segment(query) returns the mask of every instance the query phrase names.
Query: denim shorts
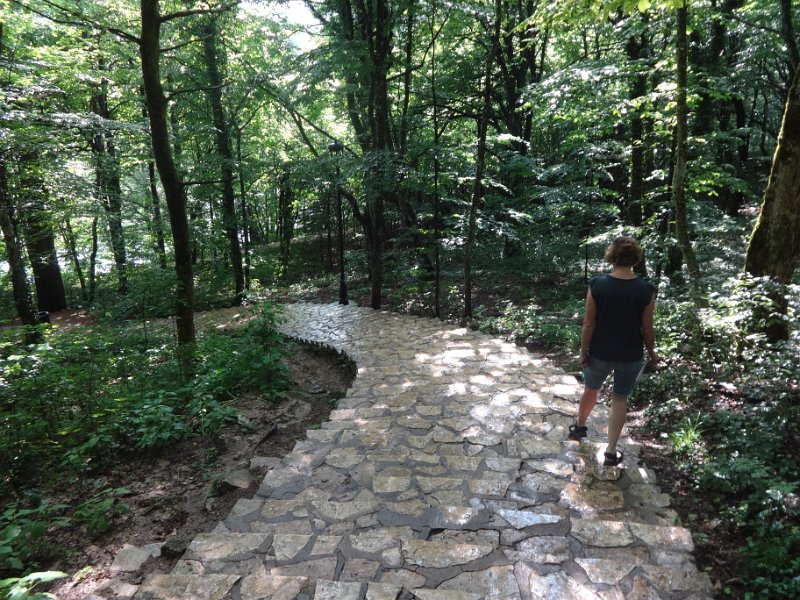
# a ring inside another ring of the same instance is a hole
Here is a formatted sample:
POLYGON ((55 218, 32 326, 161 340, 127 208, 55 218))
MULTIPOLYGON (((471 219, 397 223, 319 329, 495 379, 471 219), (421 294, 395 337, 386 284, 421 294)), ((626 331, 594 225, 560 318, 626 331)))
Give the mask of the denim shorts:
POLYGON ((613 393, 625 397, 629 396, 635 387, 636 381, 643 365, 643 360, 621 362, 601 360, 590 356, 588 365, 583 372, 585 386, 590 389, 600 389, 608 376, 613 371, 614 375, 613 384, 613 393))

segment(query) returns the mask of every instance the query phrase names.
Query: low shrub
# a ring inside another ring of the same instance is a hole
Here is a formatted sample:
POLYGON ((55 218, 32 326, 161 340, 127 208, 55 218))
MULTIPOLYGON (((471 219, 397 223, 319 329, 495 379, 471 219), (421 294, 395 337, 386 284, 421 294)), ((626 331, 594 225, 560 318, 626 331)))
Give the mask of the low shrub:
POLYGON ((488 318, 481 324, 481 330, 488 333, 503 335, 528 342, 535 341, 553 349, 558 349, 566 353, 573 353, 579 349, 582 319, 576 302, 570 302, 565 308, 557 312, 549 311, 545 313, 535 304, 519 307, 508 303, 501 316, 488 318))
MULTIPOLYGON (((696 489, 710 499, 723 527, 741 540, 739 573, 748 598, 796 598, 800 589, 798 551, 800 524, 800 460, 795 450, 800 444, 800 435, 792 425, 800 420, 800 366, 797 362, 797 339, 771 344, 760 331, 774 318, 773 287, 769 282, 736 278, 723 282, 719 292, 710 296, 709 308, 699 310, 688 304, 664 298, 657 317, 659 347, 668 364, 638 387, 634 402, 644 407, 652 428, 659 430, 669 439, 675 462, 696 489)), ((797 331, 796 308, 790 305, 791 330, 797 331)))
POLYGON ((127 449, 147 449, 167 445, 193 435, 212 435, 226 424, 238 422, 238 414, 225 403, 243 390, 254 390, 270 401, 281 399, 288 385, 288 372, 282 360, 286 350, 284 340, 274 329, 278 316, 272 307, 264 305, 250 325, 230 332, 201 333, 197 340, 196 378, 185 384, 180 379, 173 338, 165 327, 105 327, 50 336, 46 343, 24 349, 13 343, 0 341, 0 468, 4 474, 0 484, 0 496, 12 495, 19 488, 29 487, 39 474, 47 473, 49 467, 63 470, 88 469, 127 449))

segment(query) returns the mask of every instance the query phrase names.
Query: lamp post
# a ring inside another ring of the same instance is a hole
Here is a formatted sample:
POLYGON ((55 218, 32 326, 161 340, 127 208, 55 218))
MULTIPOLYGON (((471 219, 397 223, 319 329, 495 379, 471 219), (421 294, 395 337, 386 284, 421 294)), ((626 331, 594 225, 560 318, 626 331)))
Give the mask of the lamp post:
MULTIPOLYGON (((339 274, 339 305, 349 305, 345 277, 344 246, 343 223, 342 204, 340 178, 340 169, 338 157, 336 159, 336 186, 337 208, 338 250, 339 274)), ((328 151, 335 156, 344 149, 344 145, 336 139, 334 142, 328 145, 328 151)))

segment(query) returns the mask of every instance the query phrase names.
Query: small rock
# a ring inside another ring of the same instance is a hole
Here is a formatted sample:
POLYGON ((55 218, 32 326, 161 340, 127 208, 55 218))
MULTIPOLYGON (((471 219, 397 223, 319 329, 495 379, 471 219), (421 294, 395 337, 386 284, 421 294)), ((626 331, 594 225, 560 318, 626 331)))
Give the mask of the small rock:
POLYGON ((122 572, 137 572, 152 554, 147 551, 132 545, 125 544, 115 558, 111 566, 111 571, 122 572))
POLYGON ((242 469, 227 473, 223 478, 221 483, 230 487, 242 489, 248 489, 255 480, 248 470, 242 469))
POLYGON ((179 538, 173 538, 166 541, 161 547, 161 555, 169 559, 180 557, 185 551, 188 546, 188 540, 179 538))
POLYGON ((149 553, 153 557, 159 557, 161 554, 161 550, 164 544, 162 543, 150 543, 143 546, 143 550, 149 553))

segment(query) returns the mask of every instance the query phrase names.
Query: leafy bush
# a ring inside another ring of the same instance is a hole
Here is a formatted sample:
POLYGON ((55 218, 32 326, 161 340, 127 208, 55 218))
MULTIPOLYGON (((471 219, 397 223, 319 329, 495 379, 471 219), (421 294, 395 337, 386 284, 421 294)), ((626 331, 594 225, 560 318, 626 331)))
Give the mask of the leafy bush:
POLYGON ((0 484, 0 492, 29 484, 49 466, 61 462, 62 468, 83 469, 110 458, 117 452, 135 448, 146 449, 169 444, 192 435, 212 435, 226 424, 238 422, 235 410, 223 403, 245 389, 257 390, 268 400, 280 399, 288 386, 287 368, 281 361, 285 351, 285 343, 274 327, 278 316, 273 308, 265 305, 249 325, 231 332, 199 334, 197 345, 197 375, 188 385, 181 382, 172 338, 166 327, 154 324, 122 328, 106 327, 72 331, 67 335, 52 335, 45 343, 22 350, 4 337, 12 334, 0 331, 0 469, 4 474, 0 484))
MULTIPOLYGON (((795 598, 800 590, 797 559, 800 542, 800 502, 796 491, 800 485, 800 461, 795 450, 800 444, 800 434, 792 424, 800 422, 800 366, 797 362, 797 340, 772 344, 759 332, 775 317, 775 288, 768 282, 736 277, 722 283, 718 291, 709 297, 710 308, 701 310, 663 296, 656 321, 660 350, 668 360, 665 368, 637 388, 636 402, 645 403, 652 427, 659 428, 670 439, 676 462, 697 489, 710 497, 722 524, 742 539, 740 570, 749 598, 795 598)), ((788 317, 792 330, 797 331, 796 307, 790 302, 788 317)))
POLYGON ((128 271, 128 293, 124 295, 114 294, 115 284, 109 281, 104 285, 102 279, 111 275, 100 275, 97 287, 97 294, 94 300, 95 312, 115 320, 166 317, 174 313, 174 290, 176 283, 175 269, 163 269, 153 266, 140 265, 128 271))
POLYGON ((800 598, 800 534, 800 527, 796 526, 787 527, 781 523, 772 523, 756 529, 756 533, 748 538, 745 545, 739 549, 744 559, 742 563, 744 575, 752 590, 750 598, 800 598))
POLYGON ((56 549, 47 540, 45 534, 49 528, 63 526, 69 522, 61 513, 68 507, 63 504, 50 504, 46 499, 31 508, 21 508, 12 502, 0 516, 0 573, 17 573, 37 567, 45 560, 52 557, 56 549))
POLYGON ((119 502, 120 498, 130 494, 128 488, 110 488, 99 491, 78 506, 73 513, 74 522, 85 525, 89 534, 101 533, 110 529, 116 517, 129 511, 129 505, 119 502))
MULTIPOLYGON (((540 342, 551 348, 556 348, 568 352, 574 352, 580 346, 581 320, 577 310, 565 310, 561 314, 543 313, 535 303, 521 308, 508 303, 501 316, 487 319, 481 326, 481 330, 488 333, 501 334, 523 340, 540 342)), ((576 304, 571 304, 574 309, 576 304)))
POLYGON ((34 589, 39 583, 47 583, 67 576, 66 573, 55 571, 49 571, 47 572, 37 572, 31 573, 23 577, 14 577, 0 580, 0 600, 41 600, 54 599, 57 597, 52 594, 44 592, 35 592, 34 589))

